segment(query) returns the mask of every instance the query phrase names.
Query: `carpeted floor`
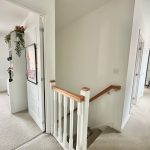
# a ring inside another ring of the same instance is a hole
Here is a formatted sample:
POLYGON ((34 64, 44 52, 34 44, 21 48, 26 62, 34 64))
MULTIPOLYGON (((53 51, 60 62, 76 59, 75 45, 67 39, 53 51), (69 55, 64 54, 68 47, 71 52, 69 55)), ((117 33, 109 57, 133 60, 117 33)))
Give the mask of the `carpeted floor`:
POLYGON ((14 149, 19 146, 28 141, 34 137, 38 135, 42 132, 35 123, 32 119, 27 112, 18 113, 14 115, 13 116, 10 112, 9 101, 9 97, 4 93, 0 93, 0 150, 10 150, 14 149))
POLYGON ((54 137, 51 136, 46 134, 43 134, 41 135, 35 139, 29 142, 17 149, 18 150, 63 150, 61 146, 59 144, 54 138, 54 137))
MULTIPOLYGON (((40 134, 41 132, 40 130, 28 114, 27 112, 24 112, 13 115, 10 114, 8 96, 5 94, 0 94, 0 150, 10 150, 14 149, 21 150, 62 150, 62 148, 52 136, 46 134, 42 134, 36 138, 30 141, 32 138, 40 134)), ((122 133, 118 133, 113 130, 114 129, 106 128, 104 131, 96 141, 92 144, 88 150, 150 150, 150 89, 146 89, 145 92, 144 97, 139 100, 137 104, 132 110, 130 119, 122 133)))
POLYGON ((150 150, 150 89, 145 89, 144 97, 139 100, 136 106, 134 106, 131 113, 131 117, 125 128, 122 133, 118 133, 113 130, 109 128, 106 129, 103 134, 101 134, 99 138, 95 141, 89 149, 90 150, 150 150))

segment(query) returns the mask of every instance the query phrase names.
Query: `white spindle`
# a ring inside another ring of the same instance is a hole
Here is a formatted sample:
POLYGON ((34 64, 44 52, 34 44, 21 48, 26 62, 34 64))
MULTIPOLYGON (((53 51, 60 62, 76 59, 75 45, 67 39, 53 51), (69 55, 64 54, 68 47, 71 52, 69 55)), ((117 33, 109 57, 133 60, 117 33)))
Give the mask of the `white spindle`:
POLYGON ((50 91, 51 95, 50 108, 51 108, 50 113, 50 119, 51 117, 50 122, 50 133, 53 134, 54 132, 54 93, 52 89, 52 87, 56 85, 56 81, 52 80, 54 81, 50 81, 51 93, 50 91))
POLYGON ((78 102, 78 106, 79 104, 80 106, 78 110, 80 113, 81 114, 77 117, 81 118, 79 120, 79 124, 78 126, 78 121, 77 124, 77 135, 78 133, 77 138, 77 142, 78 140, 76 147, 77 145, 78 150, 82 150, 83 140, 82 136, 83 138, 83 125, 84 121, 83 123, 84 117, 84 112, 83 114, 84 110, 84 102, 80 102, 82 103, 78 102), (79 127, 79 131, 78 132, 78 127, 79 127))
POLYGON ((59 111, 59 116, 58 129, 58 138, 61 143, 62 141, 62 96, 59 92, 58 98, 58 102, 59 108, 58 113, 59 111))
POLYGON ((69 144, 69 150, 73 150, 73 123, 74 109, 74 100, 72 99, 70 99, 70 131, 69 144))
POLYGON ((81 140, 82 142, 81 135, 81 128, 82 130, 81 125, 81 116, 82 110, 80 109, 82 109, 81 105, 83 104, 79 103, 78 102, 77 109, 77 138, 76 142, 77 140, 76 146, 76 150, 80 150, 81 146, 81 140))
POLYGON ((65 149, 67 145, 67 108, 68 100, 66 96, 64 96, 64 125, 63 138, 63 145, 65 149))
POLYGON ((86 98, 84 99, 83 112, 83 117, 84 115, 83 120, 83 124, 82 128, 83 132, 82 139, 83 139, 82 146, 82 150, 87 150, 87 134, 88 120, 89 105, 90 93, 90 89, 88 88, 82 88, 81 92, 81 96, 82 95, 86 98))
POLYGON ((54 90, 54 136, 57 137, 57 94, 54 90))

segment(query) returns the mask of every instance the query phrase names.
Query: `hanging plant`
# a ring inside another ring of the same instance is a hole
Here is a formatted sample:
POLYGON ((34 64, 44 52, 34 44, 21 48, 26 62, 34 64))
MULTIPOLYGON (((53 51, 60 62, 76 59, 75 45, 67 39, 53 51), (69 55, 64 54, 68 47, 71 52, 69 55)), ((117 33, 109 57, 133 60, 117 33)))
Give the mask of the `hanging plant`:
POLYGON ((24 50, 25 47, 24 34, 20 33, 21 32, 16 32, 16 39, 18 39, 14 42, 16 42, 16 46, 15 50, 17 55, 20 57, 21 55, 21 51, 24 50))
POLYGON ((16 53, 20 58, 21 54, 21 51, 25 49, 25 47, 24 34, 25 28, 22 26, 16 26, 14 30, 9 33, 9 34, 5 36, 5 42, 8 44, 10 42, 11 38, 11 34, 12 32, 16 32, 16 42, 15 40, 16 44, 16 45, 15 49, 16 53))
POLYGON ((20 58, 21 54, 21 51, 25 49, 24 33, 25 30, 23 26, 17 26, 15 27, 16 37, 16 46, 15 51, 16 49, 16 53, 20 58))

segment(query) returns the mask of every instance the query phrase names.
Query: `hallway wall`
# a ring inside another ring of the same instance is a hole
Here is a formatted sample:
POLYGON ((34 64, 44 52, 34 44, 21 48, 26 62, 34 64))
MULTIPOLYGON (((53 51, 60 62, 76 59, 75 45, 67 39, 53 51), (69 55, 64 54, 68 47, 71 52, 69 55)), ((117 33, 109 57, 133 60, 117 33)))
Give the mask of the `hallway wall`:
POLYGON ((133 81, 135 64, 136 58, 137 46, 138 42, 139 30, 140 30, 142 37, 144 41, 144 49, 142 59, 142 64, 141 68, 139 85, 138 90, 138 98, 142 96, 143 96, 144 86, 145 78, 146 74, 146 70, 148 58, 149 51, 150 45, 149 39, 150 37, 150 31, 149 27, 150 23, 149 18, 145 18, 145 15, 150 15, 148 14, 144 14, 145 9, 143 5, 144 0, 136 0, 135 3, 134 13, 134 17, 132 29, 132 33, 131 40, 129 58, 128 67, 127 80, 126 85, 126 89, 125 98, 123 115, 122 124, 122 129, 127 122, 130 116, 131 95, 132 91, 133 81))
POLYGON ((7 45, 5 42, 4 37, 5 37, 4 35, 0 35, 0 91, 6 91, 7 89, 7 84, 8 74, 7 70, 9 66, 9 62, 7 60, 8 55, 9 57, 9 53, 7 45))
MULTIPOLYGON (((58 32, 56 30, 56 80, 58 85, 60 86, 79 93, 80 88, 84 86, 88 86, 91 90, 91 96, 96 94, 108 86, 112 84, 122 85, 122 90, 118 92, 113 92, 112 94, 103 96, 90 104, 89 121, 89 126, 96 127, 104 125, 108 125, 120 131, 121 125, 122 115, 124 99, 127 68, 129 52, 133 13, 134 0, 112 0, 110 2, 88 14, 82 17, 68 25, 62 30, 58 32)), ((57 4, 56 6, 56 14, 57 12, 57 4)))

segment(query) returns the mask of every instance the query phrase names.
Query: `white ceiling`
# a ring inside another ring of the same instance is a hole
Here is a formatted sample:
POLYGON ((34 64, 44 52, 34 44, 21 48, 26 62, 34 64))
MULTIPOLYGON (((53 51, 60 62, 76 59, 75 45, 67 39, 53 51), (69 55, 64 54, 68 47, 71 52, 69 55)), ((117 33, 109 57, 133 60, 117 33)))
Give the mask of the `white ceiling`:
POLYGON ((78 18, 95 9, 101 6, 102 5, 103 5, 109 1, 111 0, 56 0, 56 30, 58 30, 62 28, 66 25, 70 23, 78 18))
POLYGON ((0 0, 0 34, 5 34, 9 32, 14 29, 15 26, 17 25, 21 25, 27 16, 29 12, 29 11, 23 8, 19 7, 18 6, 4 0, 0 0))

